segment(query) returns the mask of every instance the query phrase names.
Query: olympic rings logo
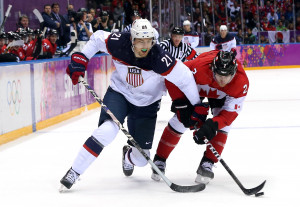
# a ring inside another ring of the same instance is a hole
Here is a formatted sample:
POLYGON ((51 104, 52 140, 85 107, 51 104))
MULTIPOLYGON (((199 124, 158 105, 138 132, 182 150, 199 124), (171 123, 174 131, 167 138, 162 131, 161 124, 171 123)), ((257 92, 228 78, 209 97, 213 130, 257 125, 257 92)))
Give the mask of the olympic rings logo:
POLYGON ((19 80, 15 81, 14 79, 12 82, 10 81, 7 82, 7 102, 9 106, 10 112, 10 113, 13 117, 14 114, 19 114, 20 110, 20 107, 22 99, 22 94, 21 81, 19 80))

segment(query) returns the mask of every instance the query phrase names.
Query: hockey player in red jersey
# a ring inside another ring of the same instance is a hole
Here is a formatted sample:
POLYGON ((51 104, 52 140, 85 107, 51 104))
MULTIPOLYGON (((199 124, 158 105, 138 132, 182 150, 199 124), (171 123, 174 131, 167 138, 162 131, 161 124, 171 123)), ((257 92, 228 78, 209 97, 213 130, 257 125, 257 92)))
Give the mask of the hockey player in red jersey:
POLYGON ((58 37, 58 33, 57 30, 53 29, 51 29, 48 33, 48 34, 47 38, 46 38, 42 40, 43 52, 45 54, 51 54, 52 58, 53 57, 56 51, 57 46, 56 42, 58 37))
MULTIPOLYGON (((198 144, 205 144, 202 138, 206 137, 218 152, 220 155, 224 148, 231 125, 241 111, 249 86, 249 81, 241 63, 235 59, 235 55, 231 52, 218 51, 214 50, 209 52, 203 53, 193 60, 184 63, 189 67, 193 74, 197 85, 200 97, 208 97, 209 106, 204 103, 198 104, 193 107, 185 97, 183 93, 172 83, 166 81, 167 88, 173 101, 171 110, 176 113, 169 122, 163 133, 154 158, 154 162, 164 173, 166 166, 166 161, 172 151, 180 140, 181 135, 185 132, 187 128, 193 129, 197 126, 194 135, 194 141, 198 144), (210 107, 214 118, 206 119, 208 114, 208 108, 210 107)), ((213 164, 219 161, 207 147, 197 171, 197 176, 195 182, 207 184, 214 176, 212 170, 213 164)), ((159 181, 160 177, 154 170, 152 174, 152 179, 159 181)))

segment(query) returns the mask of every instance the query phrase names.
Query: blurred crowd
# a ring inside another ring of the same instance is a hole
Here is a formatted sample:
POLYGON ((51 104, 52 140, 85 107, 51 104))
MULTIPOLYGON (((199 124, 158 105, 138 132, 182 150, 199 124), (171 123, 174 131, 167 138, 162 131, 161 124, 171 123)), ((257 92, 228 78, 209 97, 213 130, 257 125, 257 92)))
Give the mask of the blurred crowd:
MULTIPOLYGON (((300 1, 292 0, 226 0, 228 1, 220 0, 197 0, 194 5, 193 20, 194 18, 194 28, 198 33, 205 32, 205 45, 209 44, 211 38, 218 32, 221 25, 227 25, 229 32, 235 33, 238 44, 252 44, 263 43, 261 44, 269 43, 266 37, 268 31, 289 31, 300 30, 300 1), (293 2, 295 6, 295 12, 293 9, 293 2), (202 17, 205 25, 202 27, 203 22, 202 17)), ((283 43, 283 37, 279 35, 276 39, 277 43, 283 43)), ((296 42, 300 42, 300 37, 298 34, 296 42)), ((289 42, 295 42, 294 36, 289 42)))
MULTIPOLYGON (((31 28, 28 16, 21 14, 15 31, 3 32, 0 33, 0 61, 15 61, 41 59, 56 57, 67 56, 74 50, 74 46, 83 45, 88 41, 91 35, 97 30, 114 31, 130 31, 131 23, 137 18, 145 18, 150 19, 149 4, 149 0, 129 0, 93 1, 87 1, 87 8, 76 8, 76 5, 69 4, 67 8, 60 8, 59 3, 45 5, 41 12, 44 22, 39 28, 31 28), (102 4, 98 2, 106 2, 106 4, 102 4)), ((186 33, 199 37, 193 47, 200 45, 209 45, 215 35, 219 33, 221 25, 227 25, 228 32, 233 33, 238 44, 246 44, 269 43, 269 38, 262 32, 275 31, 289 31, 300 30, 300 1, 286 0, 194 0, 185 2, 192 2, 192 5, 185 7, 184 15, 181 18, 181 25, 175 25, 184 27, 186 33)), ((158 0, 153 0, 152 17, 152 24, 159 32, 159 23, 158 0)), ((277 43, 283 42, 284 34, 280 33, 274 37, 277 43)), ((290 42, 300 42, 300 35, 294 35, 290 42)), ((165 35, 160 37, 160 41, 168 37, 165 35)))

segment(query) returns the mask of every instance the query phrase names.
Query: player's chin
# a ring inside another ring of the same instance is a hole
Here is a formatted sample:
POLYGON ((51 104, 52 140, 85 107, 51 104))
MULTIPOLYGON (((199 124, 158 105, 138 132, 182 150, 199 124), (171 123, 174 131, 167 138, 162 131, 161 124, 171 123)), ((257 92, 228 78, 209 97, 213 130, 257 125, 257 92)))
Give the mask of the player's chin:
POLYGON ((224 82, 218 82, 219 86, 223 88, 224 87, 228 84, 224 82))

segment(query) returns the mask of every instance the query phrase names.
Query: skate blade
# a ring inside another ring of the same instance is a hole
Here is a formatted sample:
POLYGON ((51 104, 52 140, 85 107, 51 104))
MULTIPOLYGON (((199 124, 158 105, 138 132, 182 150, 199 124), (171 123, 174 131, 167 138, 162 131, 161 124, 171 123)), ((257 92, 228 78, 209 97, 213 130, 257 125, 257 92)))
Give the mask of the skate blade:
POLYGON ((154 181, 159 182, 161 180, 161 176, 158 174, 152 173, 151 177, 154 181))
POLYGON ((63 185, 61 185, 59 189, 59 193, 62 193, 67 191, 68 189, 63 185))
POLYGON ((201 183, 207 185, 211 180, 211 178, 207 177, 205 177, 201 175, 198 174, 195 180, 195 182, 200 184, 201 183))

